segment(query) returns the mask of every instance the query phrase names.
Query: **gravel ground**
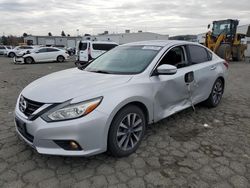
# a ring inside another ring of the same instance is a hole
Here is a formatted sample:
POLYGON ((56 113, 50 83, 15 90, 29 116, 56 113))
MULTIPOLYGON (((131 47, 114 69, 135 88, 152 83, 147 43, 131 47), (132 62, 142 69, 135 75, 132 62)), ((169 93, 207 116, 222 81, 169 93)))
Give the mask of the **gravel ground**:
POLYGON ((209 109, 198 105, 194 113, 191 108, 186 110, 148 127, 144 140, 136 153, 128 157, 119 159, 103 154, 87 158, 51 156, 41 155, 25 144, 16 134, 13 119, 13 112, 16 99, 20 91, 30 82, 46 74, 75 66, 73 62, 24 65, 14 65, 9 58, 0 57, 0 187, 75 187, 184 187, 195 188, 216 187, 220 188, 241 187, 250 187, 250 82, 250 63, 231 63, 229 71, 229 81, 221 104, 216 109, 209 109))

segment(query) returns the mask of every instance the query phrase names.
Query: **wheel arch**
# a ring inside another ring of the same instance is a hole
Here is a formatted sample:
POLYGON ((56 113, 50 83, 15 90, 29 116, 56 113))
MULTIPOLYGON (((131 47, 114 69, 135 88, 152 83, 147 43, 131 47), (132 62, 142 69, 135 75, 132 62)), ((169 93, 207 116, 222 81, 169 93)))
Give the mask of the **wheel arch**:
POLYGON ((130 102, 124 105, 120 108, 119 109, 116 113, 113 118, 114 120, 114 118, 118 112, 122 110, 124 108, 130 105, 134 105, 138 107, 142 110, 144 115, 145 115, 146 122, 148 123, 149 121, 149 111, 145 104, 143 102, 139 101, 133 101, 131 102, 130 102))

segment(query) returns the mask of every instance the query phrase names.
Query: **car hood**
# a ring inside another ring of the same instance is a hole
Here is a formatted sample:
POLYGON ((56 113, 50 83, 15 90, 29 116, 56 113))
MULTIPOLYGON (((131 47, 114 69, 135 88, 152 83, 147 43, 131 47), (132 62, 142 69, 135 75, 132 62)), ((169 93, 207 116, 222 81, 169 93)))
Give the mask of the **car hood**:
MULTIPOLYGON (((59 103, 81 96, 88 96, 92 95, 99 94, 103 91, 125 83, 129 81, 133 77, 130 75, 123 75, 105 74, 89 72, 80 70, 76 68, 66 70, 50 74, 35 81, 30 84, 22 91, 22 95, 27 98, 34 101, 45 103, 59 103)), ((93 97, 98 97, 97 95, 93 97)))

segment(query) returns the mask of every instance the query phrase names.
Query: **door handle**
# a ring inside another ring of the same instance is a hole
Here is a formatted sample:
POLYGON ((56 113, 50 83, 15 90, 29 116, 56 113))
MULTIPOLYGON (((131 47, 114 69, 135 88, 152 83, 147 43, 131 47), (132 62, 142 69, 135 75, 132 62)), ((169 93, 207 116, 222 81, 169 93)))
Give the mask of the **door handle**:
POLYGON ((192 71, 187 73, 186 73, 184 77, 184 80, 186 84, 189 84, 194 81, 194 72, 192 71))
POLYGON ((211 70, 215 70, 217 67, 218 66, 213 66, 209 69, 211 70))

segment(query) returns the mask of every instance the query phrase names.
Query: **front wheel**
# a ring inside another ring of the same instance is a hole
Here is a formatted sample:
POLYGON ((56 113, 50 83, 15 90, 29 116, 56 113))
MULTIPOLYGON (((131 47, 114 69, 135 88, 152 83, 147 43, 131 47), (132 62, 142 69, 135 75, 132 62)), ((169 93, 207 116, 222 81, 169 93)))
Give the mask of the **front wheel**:
POLYGON ((230 61, 232 55, 231 52, 231 46, 228 44, 221 44, 218 49, 217 52, 217 53, 219 56, 227 61, 230 61))
POLYGON ((208 99, 205 101, 205 105, 209 107, 214 107, 218 106, 218 105, 220 102, 222 98, 222 96, 224 92, 224 84, 221 78, 218 78, 215 82, 212 89, 211 94, 210 94, 208 99))
POLYGON ((62 56, 58 56, 57 58, 57 62, 61 63, 64 62, 65 58, 62 56))
POLYGON ((31 57, 26 57, 24 60, 25 63, 30 64, 34 63, 34 59, 31 57))
POLYGON ((144 134, 146 125, 146 121, 145 116, 142 110, 136 106, 134 105, 129 105, 119 111, 113 120, 109 131, 108 142, 108 149, 110 153, 114 156, 118 157, 122 157, 127 156, 131 154, 136 151, 136 150, 139 146, 144 134))
POLYGON ((242 46, 237 46, 236 48, 236 52, 235 52, 233 57, 233 61, 243 61, 244 59, 244 48, 240 47, 242 46))

